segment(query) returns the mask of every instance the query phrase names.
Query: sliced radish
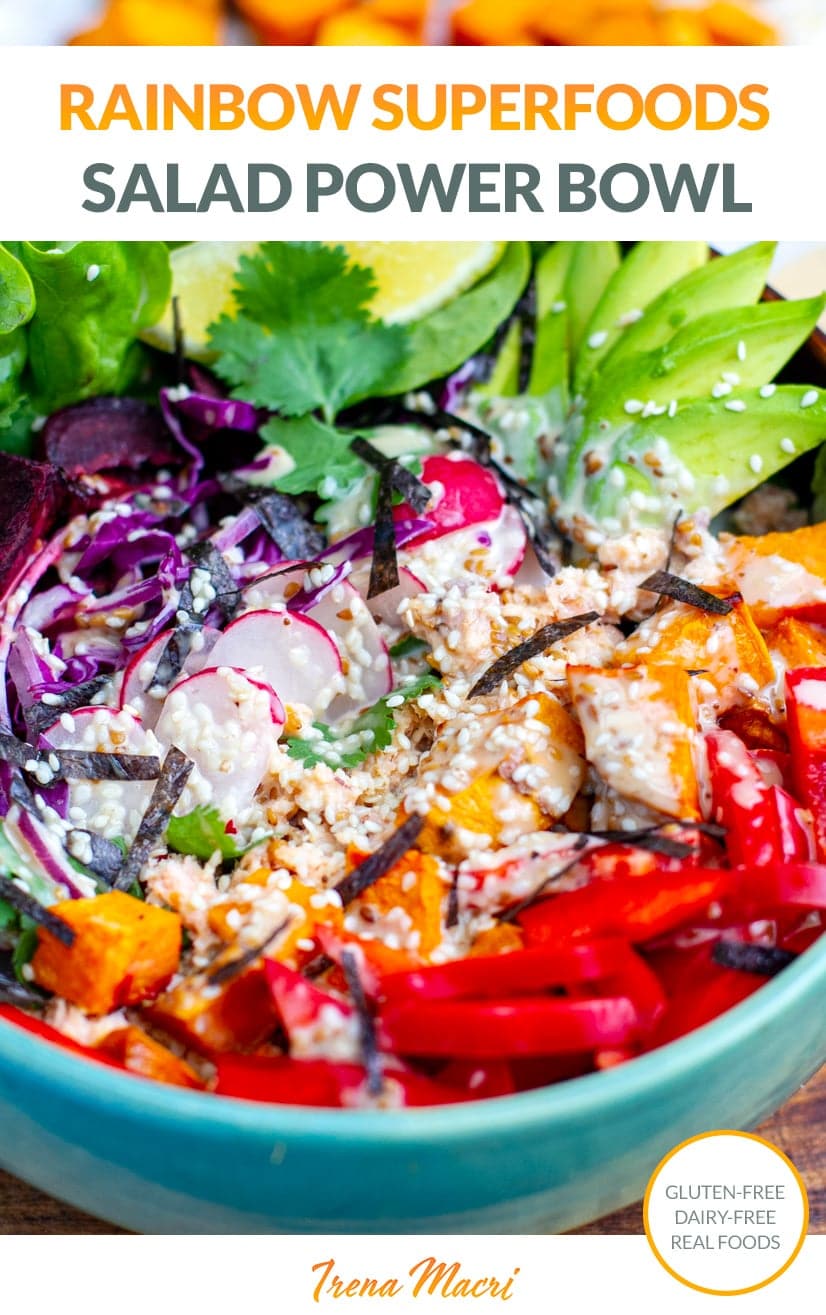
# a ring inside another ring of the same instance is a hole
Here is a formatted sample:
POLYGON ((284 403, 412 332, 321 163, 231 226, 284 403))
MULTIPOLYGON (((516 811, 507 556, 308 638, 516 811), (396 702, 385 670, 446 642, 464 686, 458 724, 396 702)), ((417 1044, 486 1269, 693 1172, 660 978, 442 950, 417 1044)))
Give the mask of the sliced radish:
POLYGON ((540 564, 533 546, 528 542, 523 560, 515 574, 514 584, 518 586, 541 590, 545 588, 551 578, 540 564))
MULTIPOLYGON (((137 714, 145 728, 153 729, 159 717, 167 691, 163 690, 152 692, 152 683, 159 663, 174 631, 168 630, 163 632, 132 657, 124 672, 120 695, 120 708, 127 706, 137 714)), ((193 675, 204 669, 211 651, 220 635, 219 631, 211 627, 206 627, 192 634, 190 650, 183 664, 182 672, 184 676, 193 675)))
POLYGON ((180 682, 168 693, 156 729, 157 738, 165 746, 174 745, 194 762, 195 766, 180 807, 182 812, 198 804, 215 805, 225 818, 237 818, 250 808, 257 790, 267 771, 285 720, 284 708, 274 690, 267 684, 252 679, 235 667, 208 668, 180 682))
POLYGON ((334 638, 341 654, 346 691, 334 700, 330 710, 332 719, 346 716, 371 704, 391 691, 394 683, 389 653, 366 601, 348 579, 338 583, 313 606, 309 615, 323 626, 334 638))
MULTIPOLYGON (((66 713, 40 737, 43 749, 66 749, 113 754, 133 754, 163 757, 163 752, 156 738, 129 709, 114 709, 107 707, 84 707, 72 713, 66 713)), ((154 781, 97 781, 69 780, 68 819, 75 828, 92 830, 108 839, 124 838, 128 841, 134 837, 154 787, 154 781)))
POLYGON ((231 623, 215 643, 210 656, 211 665, 244 669, 255 678, 259 676, 276 691, 285 704, 301 703, 309 706, 315 714, 325 713, 332 701, 344 688, 341 659, 337 645, 321 624, 309 616, 285 611, 260 610, 246 613, 231 623))
MULTIPOLYGON (((505 504, 504 496, 494 475, 476 461, 461 455, 434 455, 426 458, 422 465, 421 479, 434 493, 433 501, 426 509, 426 518, 433 523, 431 528, 422 532, 411 544, 419 545, 473 525, 497 520, 505 504)), ((408 504, 400 504, 394 508, 394 518, 399 521, 415 514, 408 504)))
POLYGON ((521 518, 515 508, 505 504, 496 520, 483 522, 443 535, 437 540, 418 541, 399 556, 428 587, 439 587, 472 574, 487 584, 500 588, 511 584, 523 561, 528 540, 521 518))
MULTIPOLYGON (((405 628, 399 616, 399 607, 403 602, 424 592, 426 585, 410 569, 399 566, 399 586, 368 600, 367 605, 372 616, 378 621, 400 631, 405 628)), ((352 584, 365 598, 369 583, 370 568, 368 564, 359 568, 350 578, 352 584)))
MULTIPOLYGON (((368 606, 361 594, 348 579, 339 581, 313 603, 309 610, 294 614, 313 620, 325 629, 335 642, 340 653, 346 692, 337 697, 330 706, 330 719, 334 720, 360 710, 390 692, 394 686, 389 654, 368 606)), ((249 606, 279 610, 285 608, 302 587, 307 574, 305 566, 297 566, 294 571, 280 573, 249 588, 246 592, 246 601, 249 606)))

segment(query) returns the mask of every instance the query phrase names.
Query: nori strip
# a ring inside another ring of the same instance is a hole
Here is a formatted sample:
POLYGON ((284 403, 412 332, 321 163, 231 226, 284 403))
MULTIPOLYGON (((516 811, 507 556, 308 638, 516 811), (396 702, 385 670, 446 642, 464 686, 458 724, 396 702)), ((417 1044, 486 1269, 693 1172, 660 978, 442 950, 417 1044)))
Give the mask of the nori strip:
POLYGON ((12 766, 10 773, 9 796, 10 800, 25 812, 39 816, 41 811, 31 790, 20 769, 12 766))
POLYGON ((422 514, 433 498, 432 492, 422 481, 395 459, 386 457, 362 436, 351 440, 350 447, 364 462, 373 466, 380 474, 386 467, 390 469, 392 486, 396 489, 417 514, 422 514))
POLYGON ((663 834, 657 829, 652 829, 624 832, 619 830, 599 831, 589 832, 595 838, 660 854, 664 856, 679 859, 687 858, 695 852, 696 846, 663 834))
POLYGON ((392 473, 389 466, 383 466, 379 476, 371 569, 367 596, 368 600, 399 586, 399 579, 395 539, 395 524, 393 516, 393 492, 392 473))
POLYGON ((472 698, 492 692, 525 662, 544 652, 558 642, 600 618, 598 612, 588 612, 544 626, 531 637, 504 654, 489 667, 469 691, 468 698, 472 698))
POLYGON ((425 818, 418 814, 413 814, 372 854, 355 868, 334 887, 345 906, 358 897, 394 866, 415 843, 424 826, 425 818))
POLYGON ((322 552, 325 546, 325 536, 305 518, 292 500, 287 495, 271 491, 248 499, 265 529, 280 550, 289 558, 312 557, 322 552))
POLYGON ((39 993, 29 989, 17 980, 12 972, 6 972, 0 965, 0 1004, 13 1006, 23 1009, 42 1009, 47 999, 39 993))
POLYGON ((72 947, 76 938, 76 932, 64 919, 55 914, 5 876, 0 875, 0 897, 22 914, 48 931, 66 947, 72 947))
POLYGON ((74 829, 67 837, 67 852, 72 855, 71 840, 73 836, 82 836, 87 838, 91 851, 91 858, 84 865, 102 884, 111 885, 117 876, 123 861, 123 850, 115 843, 95 833, 81 829, 74 829))
POLYGON ((208 975, 209 985, 223 985, 251 965, 260 958, 278 936, 286 930, 292 920, 292 916, 288 916, 260 943, 249 948, 236 958, 227 962, 208 975))
MULTIPOLYGON (((559 869, 550 874, 536 886, 534 890, 515 904, 510 906, 496 916, 500 922, 512 922, 526 909, 532 905, 555 882, 577 866, 582 857, 578 854, 559 869)), ((583 835, 573 848, 581 850, 587 846, 587 837, 583 835)))
POLYGON ((115 890, 127 891, 138 881, 140 872, 155 845, 163 834, 176 805, 185 787, 195 764, 173 745, 168 751, 158 779, 132 845, 121 863, 120 869, 112 885, 115 890))
POLYGON ((287 559, 303 559, 317 557, 325 547, 325 536, 304 517, 293 499, 286 495, 269 489, 258 489, 233 475, 225 475, 219 478, 223 488, 253 509, 266 532, 287 559))
POLYGON ((302 971, 303 975, 310 980, 314 980, 322 975, 334 966, 334 960, 325 954, 321 953, 314 957, 311 961, 304 965, 302 971))
POLYGON ((799 956, 795 953, 776 947, 771 947, 730 940, 722 939, 715 944, 712 951, 712 960, 721 966, 758 975, 775 976, 788 966, 799 956))
POLYGON ((24 719, 30 735, 34 738, 54 723, 63 712, 71 712, 90 705, 93 698, 112 678, 108 675, 98 675, 84 682, 53 696, 60 702, 47 704, 43 702, 32 705, 24 711, 24 719))
POLYGON ((179 622, 169 639, 157 664, 154 674, 145 688, 147 692, 156 689, 163 691, 167 690, 180 674, 184 663, 191 650, 192 635, 202 628, 202 621, 195 613, 194 602, 189 581, 187 579, 180 592, 177 611, 179 617, 182 613, 187 619, 179 622))
POLYGON ((359 1036, 363 1062, 367 1075, 367 1090, 369 1095, 376 1097, 381 1095, 384 1085, 383 1067, 378 1048, 374 1019, 369 1011, 355 956, 351 951, 344 951, 341 956, 341 966, 358 1016, 359 1036))
POLYGON ((663 595, 681 603, 687 604, 705 612, 717 615, 727 615, 733 611, 733 605, 730 599, 721 598, 668 571, 656 571, 639 585, 640 589, 663 595))
POLYGON ((54 749, 43 751, 38 751, 7 733, 0 732, 0 758, 26 771, 28 763, 44 764, 52 773, 53 779, 116 780, 124 781, 156 779, 160 774, 160 761, 156 756, 145 755, 94 752, 81 750, 54 749), (54 767, 52 759, 58 761, 58 768, 54 767))
POLYGON ((242 592, 236 583, 222 554, 209 540, 194 544, 186 553, 196 568, 206 571, 209 575, 216 594, 215 603, 220 611, 224 624, 228 624, 233 618, 240 604, 242 592))
POLYGON ((56 779, 72 779, 134 781, 156 780, 162 771, 160 761, 156 756, 148 755, 91 752, 79 750, 55 750, 39 756, 47 761, 54 754, 60 765, 55 775, 56 779))
POLYGON ((459 921, 459 890, 458 885, 459 871, 458 866, 454 871, 448 896, 445 924, 447 928, 451 928, 457 925, 459 921))

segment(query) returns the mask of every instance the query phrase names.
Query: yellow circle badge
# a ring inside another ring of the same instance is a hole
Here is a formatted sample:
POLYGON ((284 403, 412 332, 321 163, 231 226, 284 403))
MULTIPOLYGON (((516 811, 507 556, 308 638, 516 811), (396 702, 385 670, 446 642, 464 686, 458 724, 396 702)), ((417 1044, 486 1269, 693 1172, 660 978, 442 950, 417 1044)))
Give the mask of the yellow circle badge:
POLYGON ((693 1137, 673 1149, 656 1167, 646 1191, 643 1213, 646 1235, 657 1259, 675 1279, 699 1291, 714 1295, 740 1295, 770 1284, 790 1266, 804 1243, 810 1211, 805 1185, 793 1164, 776 1146, 753 1134, 720 1129, 693 1137))

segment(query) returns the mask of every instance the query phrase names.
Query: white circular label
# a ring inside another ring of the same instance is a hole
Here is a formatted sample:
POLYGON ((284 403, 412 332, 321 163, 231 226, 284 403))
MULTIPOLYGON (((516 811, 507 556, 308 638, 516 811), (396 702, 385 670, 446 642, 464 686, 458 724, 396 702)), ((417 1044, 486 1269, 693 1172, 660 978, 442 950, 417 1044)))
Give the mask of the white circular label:
POLYGON ((787 1157, 773 1145, 751 1134, 722 1131, 705 1133, 680 1145, 661 1162, 650 1179, 644 1205, 645 1230, 655 1255, 677 1280, 712 1294, 734 1294, 749 1291, 771 1282, 790 1265, 802 1245, 808 1224, 808 1201, 803 1181, 787 1157))

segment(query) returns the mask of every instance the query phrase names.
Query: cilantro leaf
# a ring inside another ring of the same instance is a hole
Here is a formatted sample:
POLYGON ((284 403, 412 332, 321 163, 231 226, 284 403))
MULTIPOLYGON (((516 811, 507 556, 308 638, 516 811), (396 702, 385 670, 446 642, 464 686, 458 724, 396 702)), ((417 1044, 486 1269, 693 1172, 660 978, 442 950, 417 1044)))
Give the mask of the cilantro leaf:
POLYGON ((0 931, 16 928, 19 916, 17 910, 6 901, 0 899, 0 931))
POLYGON ((406 635, 389 648, 390 658, 401 659, 419 655, 428 651, 429 646, 426 641, 413 635, 406 635))
POLYGON ((294 468, 274 481, 278 491, 293 495, 309 491, 318 492, 320 484, 329 477, 333 479, 338 487, 346 487, 365 474, 364 463, 349 449, 353 434, 335 429, 312 416, 306 416, 296 419, 272 419, 260 431, 266 443, 280 447, 295 461, 294 468))
POLYGON ((313 725, 319 736, 311 739, 290 736, 286 742, 289 757, 303 762, 308 769, 323 763, 333 768, 359 766, 369 755, 390 747, 395 727, 395 709, 387 704, 390 699, 399 698, 407 702, 440 685, 441 677, 429 670, 406 686, 397 689, 380 699, 344 729, 334 728, 318 721, 313 725))
POLYGON ((216 353, 215 372, 235 389, 233 395, 288 416, 300 416, 318 409, 329 423, 344 406, 384 389, 383 384, 406 359, 408 333, 403 327, 387 325, 371 317, 368 306, 376 288, 369 270, 349 264, 345 250, 315 242, 263 243, 255 255, 242 257, 233 292, 238 310, 234 317, 224 314, 209 330, 209 347, 216 353))
POLYGON ((216 851, 225 859, 239 859, 245 851, 238 845, 236 837, 226 831, 226 822, 217 809, 202 805, 183 816, 173 816, 167 825, 166 838, 168 845, 179 853, 188 854, 205 861, 211 858, 216 851))
POLYGON ((180 853, 189 854, 205 861, 212 857, 218 851, 226 861, 238 859, 260 844, 260 840, 246 846, 239 845, 237 837, 226 830, 227 823, 217 809, 203 805, 197 807, 190 813, 180 817, 173 816, 167 826, 166 838, 170 847, 180 853))

